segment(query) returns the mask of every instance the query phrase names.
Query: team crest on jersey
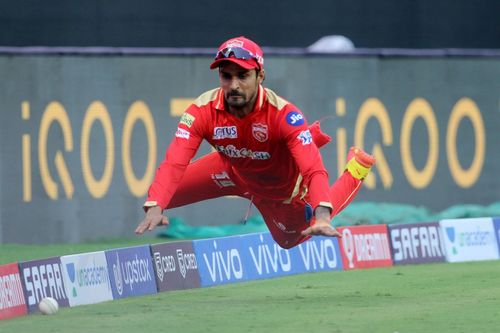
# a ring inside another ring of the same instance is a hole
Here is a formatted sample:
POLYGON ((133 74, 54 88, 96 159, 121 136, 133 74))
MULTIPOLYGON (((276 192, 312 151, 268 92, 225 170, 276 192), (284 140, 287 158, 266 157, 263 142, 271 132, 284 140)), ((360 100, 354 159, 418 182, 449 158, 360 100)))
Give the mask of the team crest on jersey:
POLYGON ((268 127, 266 124, 258 123, 253 123, 252 126, 252 131, 253 137, 257 140, 261 142, 265 142, 268 138, 268 127))

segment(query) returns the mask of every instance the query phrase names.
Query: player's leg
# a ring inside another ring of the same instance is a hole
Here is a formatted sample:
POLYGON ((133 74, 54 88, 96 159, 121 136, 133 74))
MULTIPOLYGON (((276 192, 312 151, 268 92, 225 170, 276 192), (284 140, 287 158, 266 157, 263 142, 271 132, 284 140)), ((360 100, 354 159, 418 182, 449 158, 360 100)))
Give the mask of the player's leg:
POLYGON ((332 217, 341 212, 354 198, 357 194, 361 186, 364 179, 368 174, 371 168, 375 163, 375 158, 358 148, 352 147, 349 152, 348 156, 348 160, 345 171, 343 173, 334 183, 330 188, 330 195, 332 204, 334 208, 332 213, 332 217))
POLYGON ((231 175, 230 168, 223 160, 218 153, 211 153, 191 163, 187 168, 180 184, 170 202, 167 208, 174 208, 201 201, 214 198, 231 195, 246 197, 237 180, 231 175))
POLYGON ((286 249, 293 247, 309 239, 312 236, 303 236, 301 232, 309 227, 309 222, 312 215, 312 209, 307 209, 307 205, 302 201, 293 201, 289 205, 279 201, 275 201, 254 199, 254 204, 260 212, 273 238, 277 244, 286 249))

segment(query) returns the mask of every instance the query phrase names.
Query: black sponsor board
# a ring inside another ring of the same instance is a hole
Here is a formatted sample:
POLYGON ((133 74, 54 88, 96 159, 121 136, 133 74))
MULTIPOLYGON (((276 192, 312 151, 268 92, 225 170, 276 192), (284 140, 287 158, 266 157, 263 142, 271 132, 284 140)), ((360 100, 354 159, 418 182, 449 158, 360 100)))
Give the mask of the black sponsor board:
POLYGON ((394 264, 415 264, 437 262, 444 262, 446 258, 446 251, 443 240, 441 229, 438 222, 432 222, 428 223, 400 224, 388 226, 389 230, 391 250, 394 264))
POLYGON ((54 257, 50 258, 19 263, 19 269, 26 302, 28 306, 28 313, 38 312, 38 305, 43 298, 50 297, 56 299, 60 307, 65 307, 69 306, 69 303, 64 284, 60 257, 54 257))
POLYGON ((151 251, 157 286, 159 292, 163 291, 196 288, 200 287, 200 278, 198 269, 198 265, 191 241, 186 242, 180 242, 151 245, 151 251))

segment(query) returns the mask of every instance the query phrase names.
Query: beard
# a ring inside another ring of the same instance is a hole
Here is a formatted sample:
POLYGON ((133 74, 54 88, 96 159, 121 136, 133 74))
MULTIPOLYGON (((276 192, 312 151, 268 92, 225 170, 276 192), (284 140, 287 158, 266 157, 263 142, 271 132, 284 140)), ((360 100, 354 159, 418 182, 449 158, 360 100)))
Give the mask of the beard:
POLYGON ((240 109, 244 108, 247 104, 248 103, 247 99, 245 95, 237 92, 229 92, 226 96, 226 101, 229 106, 236 109, 240 109))

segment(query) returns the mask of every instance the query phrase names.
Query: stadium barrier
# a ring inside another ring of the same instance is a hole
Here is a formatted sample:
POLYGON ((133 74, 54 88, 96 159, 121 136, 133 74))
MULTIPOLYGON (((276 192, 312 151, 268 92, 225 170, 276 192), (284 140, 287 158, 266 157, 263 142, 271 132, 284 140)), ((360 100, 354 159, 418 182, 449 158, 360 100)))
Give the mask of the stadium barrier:
POLYGON ((491 260, 500 259, 500 218, 487 218, 447 219, 436 222, 405 224, 352 226, 338 228, 343 238, 314 237, 294 248, 287 250, 280 248, 267 232, 216 238, 129 247, 0 265, 0 319, 38 313, 38 303, 45 297, 54 297, 62 308, 107 301, 128 297, 145 295, 172 290, 206 287, 310 272, 347 270, 410 264, 491 260))

